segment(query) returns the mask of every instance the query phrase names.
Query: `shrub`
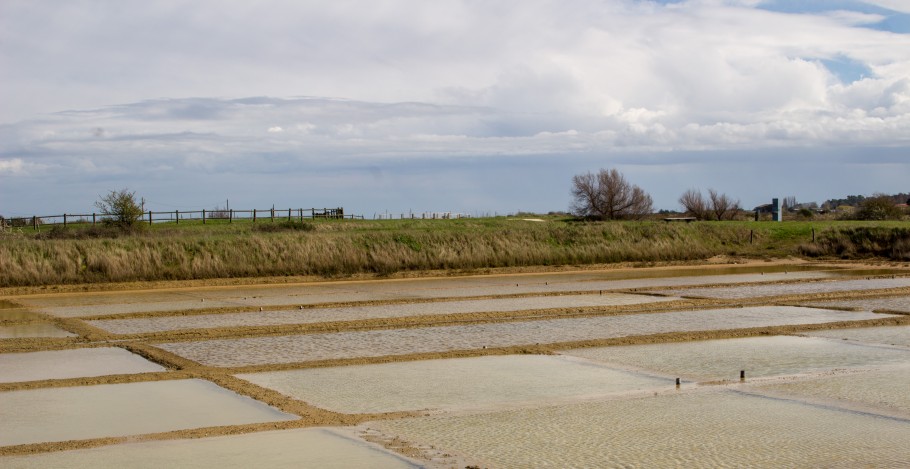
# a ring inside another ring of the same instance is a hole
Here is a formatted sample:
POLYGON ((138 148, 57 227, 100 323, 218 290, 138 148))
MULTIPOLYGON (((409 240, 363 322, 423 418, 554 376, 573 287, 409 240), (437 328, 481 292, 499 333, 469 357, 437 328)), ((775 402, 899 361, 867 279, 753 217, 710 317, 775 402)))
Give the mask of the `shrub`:
POLYGON ((878 197, 868 198, 862 201, 859 208, 855 213, 856 218, 862 220, 897 220, 901 218, 903 214, 901 209, 895 205, 891 198, 886 196, 876 196, 878 197))
POLYGON ((118 191, 112 191, 98 200, 95 205, 101 212, 104 217, 104 222, 124 228, 128 228, 137 225, 143 213, 141 207, 136 201, 135 192, 131 192, 126 189, 122 189, 118 191))

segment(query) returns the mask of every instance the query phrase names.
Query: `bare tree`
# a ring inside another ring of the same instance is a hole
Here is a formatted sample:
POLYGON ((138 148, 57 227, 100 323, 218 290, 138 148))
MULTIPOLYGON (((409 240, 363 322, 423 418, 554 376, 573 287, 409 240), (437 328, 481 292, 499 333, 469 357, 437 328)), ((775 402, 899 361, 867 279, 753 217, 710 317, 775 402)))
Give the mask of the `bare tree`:
POLYGON ((709 189, 709 197, 711 204, 711 209, 717 220, 732 220, 740 209, 739 200, 734 200, 725 194, 721 194, 713 189, 709 189))
POLYGON ((581 217, 595 217, 603 219, 638 219, 652 212, 653 201, 651 197, 639 187, 628 182, 621 173, 614 169, 607 170, 601 169, 597 174, 587 173, 574 176, 572 192, 573 198, 572 212, 581 217))
POLYGON ((695 189, 688 189, 678 200, 688 214, 698 219, 704 220, 710 218, 710 214, 707 207, 707 203, 701 192, 695 189))
POLYGON ((686 212, 699 219, 706 220, 732 220, 740 210, 739 200, 734 200, 725 194, 720 193, 713 189, 708 189, 708 198, 706 199, 700 191, 696 189, 689 189, 681 195, 678 201, 685 208, 686 212))
POLYGON ((781 209, 787 211, 796 211, 798 204, 796 197, 791 195, 791 196, 784 197, 782 201, 782 205, 781 209))

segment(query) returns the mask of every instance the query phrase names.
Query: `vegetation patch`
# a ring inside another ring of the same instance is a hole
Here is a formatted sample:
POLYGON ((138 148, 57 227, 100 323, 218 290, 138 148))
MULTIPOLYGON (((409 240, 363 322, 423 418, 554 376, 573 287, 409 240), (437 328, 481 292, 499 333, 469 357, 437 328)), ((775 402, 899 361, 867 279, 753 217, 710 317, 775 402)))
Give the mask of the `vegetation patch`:
POLYGON ((833 229, 821 233, 815 243, 805 244, 800 247, 800 252, 805 255, 814 257, 829 256, 847 259, 877 257, 900 261, 910 261, 910 227, 891 228, 870 226, 853 227, 833 229))
POLYGON ((718 255, 754 258, 809 256, 908 259, 910 230, 904 221, 793 221, 781 222, 720 221, 681 223, 657 221, 585 221, 557 216, 543 216, 545 224, 511 217, 443 220, 322 220, 249 223, 165 223, 143 224, 134 231, 114 226, 71 225, 38 232, 25 231, 0 236, 0 286, 31 286, 59 284, 281 276, 316 276, 335 278, 363 274, 389 275, 397 272, 446 269, 466 271, 502 267, 563 266, 615 263, 700 262, 718 255))

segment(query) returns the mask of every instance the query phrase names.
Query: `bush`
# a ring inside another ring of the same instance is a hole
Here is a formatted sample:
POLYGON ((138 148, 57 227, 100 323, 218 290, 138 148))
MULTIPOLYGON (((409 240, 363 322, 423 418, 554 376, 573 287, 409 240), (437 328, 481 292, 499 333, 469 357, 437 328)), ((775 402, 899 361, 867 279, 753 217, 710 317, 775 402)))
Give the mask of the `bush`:
POLYGON ((855 213, 856 218, 862 220, 899 220, 903 215, 902 210, 896 206, 890 197, 883 196, 864 199, 855 213))
POLYGON ((129 192, 128 189, 122 189, 118 191, 112 191, 108 194, 100 197, 99 201, 95 202, 95 206, 101 211, 105 223, 118 226, 122 228, 129 228, 137 225, 143 213, 142 209, 136 201, 135 192, 129 192))

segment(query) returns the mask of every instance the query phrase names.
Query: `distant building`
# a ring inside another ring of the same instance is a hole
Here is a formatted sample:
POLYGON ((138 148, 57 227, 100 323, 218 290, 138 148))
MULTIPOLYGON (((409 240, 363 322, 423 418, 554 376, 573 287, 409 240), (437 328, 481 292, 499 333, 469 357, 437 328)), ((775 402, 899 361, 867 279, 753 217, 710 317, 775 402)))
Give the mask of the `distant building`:
POLYGON ((764 204, 762 205, 756 206, 753 210, 758 213, 761 214, 772 214, 773 212, 773 205, 771 204, 764 204))

